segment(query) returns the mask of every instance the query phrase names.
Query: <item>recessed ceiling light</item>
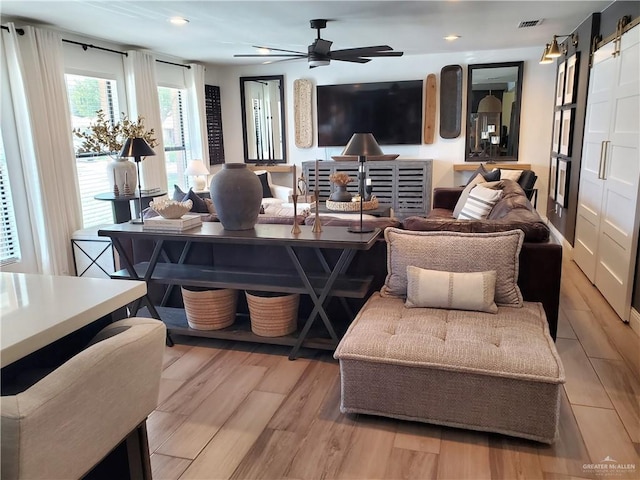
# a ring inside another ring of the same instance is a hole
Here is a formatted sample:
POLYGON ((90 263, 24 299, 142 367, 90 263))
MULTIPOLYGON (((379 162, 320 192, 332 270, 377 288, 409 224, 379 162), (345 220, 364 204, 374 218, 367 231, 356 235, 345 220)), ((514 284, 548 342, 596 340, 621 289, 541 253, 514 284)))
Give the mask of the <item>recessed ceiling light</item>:
POLYGON ((184 25, 190 22, 189 21, 189 20, 183 17, 175 16, 176 17, 171 17, 169 20, 169 22, 175 25, 184 25))
POLYGON ((454 41, 460 38, 462 38, 458 35, 448 35, 442 38, 446 39, 444 40, 450 41, 454 41))

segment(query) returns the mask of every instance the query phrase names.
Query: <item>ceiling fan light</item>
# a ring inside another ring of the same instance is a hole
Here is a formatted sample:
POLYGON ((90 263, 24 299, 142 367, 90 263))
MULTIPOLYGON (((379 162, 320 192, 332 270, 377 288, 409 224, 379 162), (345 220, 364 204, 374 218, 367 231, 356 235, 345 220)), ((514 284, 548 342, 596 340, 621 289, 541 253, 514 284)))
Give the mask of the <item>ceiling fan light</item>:
POLYGON ((271 53, 271 51, 269 48, 261 47, 257 49, 259 54, 263 55, 267 55, 271 53))
POLYGON ((561 56, 561 52, 555 35, 554 34, 553 40, 551 44, 546 53, 546 57, 553 58, 557 58, 561 56))
POLYGON ((330 60, 326 59, 312 59, 310 58, 308 63, 310 67, 313 67, 326 66, 330 64, 330 60))

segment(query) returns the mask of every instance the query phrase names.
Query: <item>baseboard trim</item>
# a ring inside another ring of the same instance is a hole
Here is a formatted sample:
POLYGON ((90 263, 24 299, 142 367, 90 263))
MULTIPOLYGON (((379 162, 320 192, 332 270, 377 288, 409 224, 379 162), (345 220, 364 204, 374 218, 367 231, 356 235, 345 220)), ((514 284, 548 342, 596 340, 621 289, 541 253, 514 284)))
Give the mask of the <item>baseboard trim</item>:
POLYGON ((629 320, 629 324, 632 330, 640 337, 640 312, 638 312, 635 308, 631 308, 630 313, 629 320))
POLYGON ((552 235, 559 241, 563 249, 563 257, 568 260, 573 260, 573 247, 557 229, 551 222, 546 219, 546 223, 550 230, 552 235))

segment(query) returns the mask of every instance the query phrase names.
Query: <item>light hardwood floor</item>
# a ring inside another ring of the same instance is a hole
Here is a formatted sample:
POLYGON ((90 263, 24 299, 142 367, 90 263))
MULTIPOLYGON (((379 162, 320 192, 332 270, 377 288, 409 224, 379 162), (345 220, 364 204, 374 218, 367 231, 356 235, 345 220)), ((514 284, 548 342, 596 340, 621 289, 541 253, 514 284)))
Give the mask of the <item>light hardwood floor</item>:
POLYGON ((563 267, 560 317, 557 346, 568 376, 562 397, 558 441, 552 446, 504 436, 360 415, 344 415, 339 412, 340 384, 338 364, 329 353, 306 352, 308 357, 289 362, 286 348, 196 339, 166 349, 159 408, 147 419, 154 479, 322 479, 539 479, 554 480, 582 478, 612 479, 640 478, 640 342, 637 335, 619 319, 574 263, 566 260, 563 267), (594 472, 583 465, 599 463, 607 457, 636 467, 635 472, 594 472))

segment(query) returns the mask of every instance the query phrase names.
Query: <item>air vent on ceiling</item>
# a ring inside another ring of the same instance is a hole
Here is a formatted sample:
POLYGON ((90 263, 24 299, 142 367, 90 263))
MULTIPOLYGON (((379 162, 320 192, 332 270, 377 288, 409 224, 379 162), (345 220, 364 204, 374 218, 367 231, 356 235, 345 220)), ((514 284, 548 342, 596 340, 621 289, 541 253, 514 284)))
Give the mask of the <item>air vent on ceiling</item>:
POLYGON ((537 26, 541 24, 543 20, 539 19, 537 20, 521 21, 519 25, 518 24, 518 28, 525 28, 537 26))

